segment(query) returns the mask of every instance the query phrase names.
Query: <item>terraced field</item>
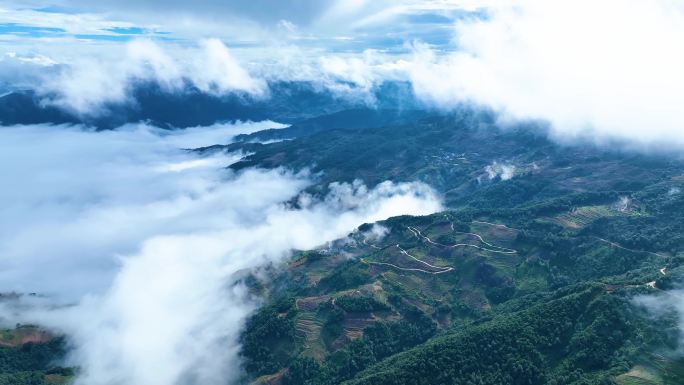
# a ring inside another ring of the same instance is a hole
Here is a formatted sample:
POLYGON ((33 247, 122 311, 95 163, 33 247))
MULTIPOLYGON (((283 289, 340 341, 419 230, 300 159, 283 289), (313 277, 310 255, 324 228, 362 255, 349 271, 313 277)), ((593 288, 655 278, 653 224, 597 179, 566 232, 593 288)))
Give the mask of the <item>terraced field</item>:
POLYGON ((667 385, 676 383, 677 379, 684 375, 684 371, 681 366, 681 357, 679 361, 657 354, 646 356, 644 362, 633 367, 627 372, 617 376, 614 381, 619 385, 667 385))
POLYGON ((9 330, 2 330, 0 333, 0 346, 14 347, 23 345, 27 343, 35 343, 39 344, 48 342, 53 338, 52 335, 45 331, 33 326, 24 326, 9 330))
POLYGON ((300 312, 295 325, 296 337, 301 345, 302 344, 305 354, 317 359, 321 359, 325 356, 326 348, 321 338, 322 322, 313 313, 307 312, 300 312))
POLYGON ((546 219, 549 221, 568 228, 575 229, 580 229, 585 227, 596 220, 600 218, 620 215, 620 212, 613 208, 607 205, 601 205, 599 206, 589 206, 577 207, 569 212, 560 214, 554 217, 548 218, 546 219))
MULTIPOLYGON (((403 319, 403 310, 393 305, 391 299, 399 295, 406 303, 427 314, 434 314, 434 319, 441 327, 448 328, 454 319, 473 313, 487 312, 493 307, 486 287, 494 282, 515 282, 518 267, 526 260, 516 249, 517 230, 500 224, 484 222, 471 222, 469 232, 455 230, 453 224, 447 220, 423 225, 413 225, 394 227, 381 239, 369 241, 363 233, 354 234, 341 248, 322 249, 313 254, 307 252, 287 266, 297 281, 309 286, 314 293, 317 287, 326 286, 331 274, 345 275, 348 270, 334 271, 340 264, 353 262, 338 255, 358 255, 357 264, 366 283, 353 285, 350 289, 330 291, 316 295, 297 296, 293 304, 298 313, 295 324, 295 334, 303 356, 323 360, 332 352, 346 347, 353 341, 363 337, 365 328, 381 322, 395 322, 403 319), (388 307, 388 311, 355 313, 345 311, 335 302, 342 297, 373 298, 388 307), (326 314, 333 310, 344 314, 339 323, 339 333, 326 328, 326 314), (441 308, 449 308, 456 302, 460 309, 457 314, 441 313, 441 308)), ((543 281, 535 287, 543 287, 545 280, 541 271, 536 279, 543 281)), ((523 276, 530 278, 529 269, 523 276)))

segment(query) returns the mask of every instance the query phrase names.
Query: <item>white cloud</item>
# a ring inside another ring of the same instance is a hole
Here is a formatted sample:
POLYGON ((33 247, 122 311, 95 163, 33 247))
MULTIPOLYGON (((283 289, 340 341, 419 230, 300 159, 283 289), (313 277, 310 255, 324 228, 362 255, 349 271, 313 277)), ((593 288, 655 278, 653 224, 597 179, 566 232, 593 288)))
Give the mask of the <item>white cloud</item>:
POLYGON ((202 91, 215 94, 224 94, 236 90, 258 95, 265 93, 265 84, 262 82, 251 77, 249 73, 245 70, 231 54, 225 45, 219 39, 208 39, 201 42, 203 54, 194 61, 194 67, 189 73, 190 80, 202 91))
POLYGON ((402 16, 415 15, 432 12, 441 13, 456 10, 474 11, 486 7, 496 2, 496 0, 372 0, 337 0, 318 17, 314 22, 316 28, 323 30, 340 32, 344 31, 348 32, 359 30, 373 31, 374 28, 399 27, 408 27, 405 25, 400 25, 402 16))
POLYGON ((376 102, 375 88, 386 81, 405 81, 407 77, 407 68, 410 64, 405 60, 397 60, 396 58, 378 51, 369 49, 358 55, 348 55, 330 54, 322 56, 315 65, 308 65, 308 70, 299 75, 299 79, 314 81, 339 96, 361 101, 371 106, 376 102))
MULTIPOLYGON (((265 24, 275 25, 278 21, 283 19, 290 20, 296 23, 310 23, 335 2, 335 0, 302 0, 285 4, 278 0, 254 0, 246 2, 239 0, 205 0, 191 3, 182 0, 150 1, 143 2, 131 0, 104 0, 96 3, 86 0, 57 0, 60 4, 94 12, 110 13, 127 16, 137 14, 151 21, 169 23, 161 17, 173 15, 197 18, 208 20, 223 18, 232 21, 237 18, 242 18, 265 24)), ((55 4, 54 0, 48 3, 55 4)))
POLYGON ((684 73, 680 70, 684 65, 684 14, 679 3, 666 0, 543 1, 539 0, 522 0, 496 8, 487 19, 457 24, 456 30, 459 52, 439 56, 424 46, 417 46, 414 63, 410 73, 417 94, 445 108, 466 100, 489 105, 516 118, 546 119, 552 123, 555 134, 562 137, 576 137, 585 135, 599 139, 629 140, 647 144, 684 145, 684 111, 679 105, 684 87, 684 73))
POLYGON ((0 93, 18 89, 30 89, 41 82, 45 76, 55 75, 58 70, 58 63, 49 57, 42 55, 19 55, 14 52, 7 52, 4 56, 0 56, 0 93))
POLYGON ((374 242, 381 241, 390 231, 390 229, 384 226, 374 223, 370 229, 362 234, 365 240, 374 242))
MULTIPOLYGON (((327 56, 320 59, 320 63, 322 71, 328 74, 332 77, 346 82, 350 82, 363 89, 370 89, 378 78, 373 73, 369 64, 361 58, 356 57, 346 58, 338 56, 327 56)), ((372 54, 370 50, 365 53, 367 57, 372 54)))
POLYGON ((45 314, 39 321, 67 332, 78 343, 75 358, 85 371, 77 384, 176 384, 193 377, 197 383, 220 384, 239 375, 236 358, 238 334, 244 319, 254 307, 243 286, 231 286, 230 282, 239 272, 268 262, 281 260, 293 248, 308 249, 345 235, 360 223, 377 220, 402 213, 424 214, 440 208, 436 203, 407 185, 386 185, 379 189, 367 191, 335 191, 334 202, 354 202, 354 207, 329 205, 328 201, 315 203, 301 210, 291 210, 280 204, 282 193, 271 193, 293 183, 291 176, 277 172, 259 172, 255 170, 226 183, 226 188, 236 191, 233 202, 225 202, 218 212, 228 217, 220 230, 190 234, 159 236, 146 240, 140 252, 125 258, 113 285, 103 297, 89 297, 77 307, 45 314), (269 191, 258 205, 239 215, 231 212, 258 189, 269 191), (86 327, 83 322, 84 318, 90 320, 86 327))
POLYGON ((439 200, 427 186, 414 183, 395 184, 387 182, 370 189, 360 183, 330 185, 330 192, 324 199, 300 199, 302 206, 298 210, 282 203, 295 198, 310 182, 305 174, 295 174, 282 170, 249 170, 236 174, 222 168, 240 157, 234 154, 216 154, 204 157, 178 149, 228 140, 231 135, 274 125, 253 123, 199 128, 170 132, 140 125, 99 133, 71 127, 41 126, 4 127, 0 147, 0 170, 9 189, 1 189, 0 242, 0 291, 38 292, 48 294, 45 299, 30 297, 24 309, 0 307, 0 318, 5 323, 32 322, 66 333, 74 348, 70 362, 83 368, 75 384, 102 385, 165 385, 189 383, 223 384, 238 374, 238 336, 245 318, 256 305, 243 286, 234 282, 245 270, 283 261, 292 249, 309 249, 344 236, 360 224, 402 214, 427 214, 440 209, 439 200), (61 302, 72 306, 54 307, 61 302))
POLYGON ((485 167, 485 171, 489 179, 491 180, 498 177, 503 181, 510 180, 515 176, 516 170, 515 165, 507 164, 502 164, 495 161, 489 165, 485 167))
POLYGON ((684 290, 680 289, 674 289, 660 292, 652 295, 641 295, 634 298, 633 302, 637 305, 642 307, 649 311, 653 316, 658 318, 663 316, 676 315, 677 322, 677 326, 679 330, 679 345, 677 349, 679 354, 684 354, 684 290))
POLYGON ((34 9, 42 6, 45 7, 55 5, 47 3, 39 4, 34 4, 32 8, 22 2, 20 8, 3 0, 0 4, 0 17, 4 23, 8 23, 45 28, 53 28, 63 30, 69 33, 76 34, 102 34, 104 30, 116 27, 133 27, 134 24, 117 20, 110 20, 103 14, 82 13, 46 12, 41 12, 34 9))
POLYGON ((201 40, 199 48, 165 50, 158 44, 148 40, 136 40, 127 44, 124 55, 115 60, 91 57, 81 59, 63 70, 60 75, 46 78, 40 87, 41 92, 49 98, 49 102, 83 115, 98 115, 107 103, 123 103, 129 101, 129 94, 134 83, 144 81, 154 82, 166 90, 177 91, 189 82, 204 92, 220 95, 235 92, 261 96, 266 92, 266 85, 263 81, 253 78, 238 62, 222 42, 215 39, 201 40))
MULTIPOLYGON (((0 291, 14 290, 66 294, 96 287, 109 281, 114 253, 130 253, 144 238, 166 231, 173 233, 213 227, 216 223, 209 214, 201 221, 203 213, 213 213, 216 203, 230 198, 230 191, 221 188, 223 176, 215 170, 239 159, 239 154, 216 154, 200 158, 179 148, 198 147, 229 142, 233 135, 282 125, 270 122, 200 127, 179 131, 166 131, 142 125, 130 126, 113 131, 97 132, 77 128, 42 126, 2 127, 0 131, 3 139, 0 145, 0 171, 8 188, 0 189, 0 200, 6 203, 0 209, 0 252, 3 256, 0 266, 0 291), (50 279, 56 273, 64 279, 58 282, 50 279), (91 269, 88 274, 83 274, 83 269, 91 269)), ((283 187, 283 193, 288 195, 302 186, 295 184, 291 191, 283 187)))

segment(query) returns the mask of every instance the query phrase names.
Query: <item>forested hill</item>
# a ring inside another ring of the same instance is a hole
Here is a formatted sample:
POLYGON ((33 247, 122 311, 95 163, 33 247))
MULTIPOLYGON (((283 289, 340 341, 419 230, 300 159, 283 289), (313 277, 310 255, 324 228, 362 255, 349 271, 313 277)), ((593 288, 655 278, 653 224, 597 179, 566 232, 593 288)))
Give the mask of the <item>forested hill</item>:
POLYGON ((383 113, 383 120, 378 118, 379 113, 353 110, 299 122, 286 129, 260 132, 241 137, 242 142, 227 146, 228 150, 244 149, 251 155, 230 167, 237 170, 254 166, 267 168, 284 166, 296 169, 311 168, 315 172, 322 172, 320 186, 335 181, 349 181, 360 179, 372 185, 388 179, 398 181, 422 181, 443 192, 450 207, 465 205, 480 207, 512 207, 570 194, 623 192, 629 194, 661 182, 677 184, 671 179, 680 175, 684 163, 681 158, 670 154, 654 155, 623 151, 618 147, 601 147, 591 144, 560 145, 548 139, 544 127, 532 123, 503 128, 496 124, 496 118, 491 112, 467 108, 449 114, 427 116, 425 111, 383 113), (279 138, 291 139, 263 145, 253 143, 259 140, 272 140, 276 131, 279 138), (328 123, 332 117, 339 121, 335 125, 328 123), (302 130, 313 134, 301 135, 302 130))
POLYGON ((321 125, 307 135, 297 135, 297 124, 276 134, 292 139, 263 145, 252 143, 257 139, 272 138, 273 132, 253 133, 227 149, 249 148, 250 155, 232 169, 255 167, 313 168, 319 182, 309 190, 323 194, 329 182, 360 179, 371 185, 385 180, 426 182, 441 191, 449 210, 422 218, 400 217, 379 224, 388 232, 382 239, 375 239, 371 224, 363 227, 339 244, 297 254, 271 284, 253 280, 253 289, 269 295, 272 302, 251 319, 243 336, 246 382, 277 384, 673 384, 683 383, 684 364, 676 352, 678 333, 675 312, 657 319, 633 301, 636 296, 662 296, 681 279, 684 241, 684 195, 684 165, 678 156, 637 153, 583 143, 561 145, 549 140, 543 128, 530 123, 502 129, 491 113, 467 108, 440 116, 413 116, 414 121, 399 121, 340 128, 321 125))

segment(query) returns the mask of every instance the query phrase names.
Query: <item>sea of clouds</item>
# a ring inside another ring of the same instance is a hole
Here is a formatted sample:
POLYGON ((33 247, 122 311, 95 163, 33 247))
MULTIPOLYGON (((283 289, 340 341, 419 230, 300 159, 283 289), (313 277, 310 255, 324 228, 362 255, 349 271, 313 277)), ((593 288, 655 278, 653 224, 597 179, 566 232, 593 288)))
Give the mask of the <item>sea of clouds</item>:
POLYGON ((1 304, 0 318, 6 327, 17 322, 38 324, 67 336, 72 349, 67 362, 82 369, 75 383, 93 385, 142 384, 222 384, 239 376, 238 337, 244 321, 259 303, 239 281, 247 272, 284 261, 294 249, 311 249, 347 235, 359 225, 402 214, 421 215, 440 210, 439 197, 427 186, 417 183, 384 183, 371 188, 360 183, 331 185, 328 195, 317 199, 301 192, 313 182, 312 176, 280 169, 268 170, 251 169, 238 173, 225 169, 244 155, 218 152, 204 156, 184 149, 228 142, 234 134, 284 126, 271 122, 224 124, 170 132, 141 124, 100 132, 81 127, 53 126, 0 127, 0 172, 6 183, 0 194, 4 203, 0 211, 0 292, 38 293, 1 304), (299 200, 296 208, 284 202, 299 200))

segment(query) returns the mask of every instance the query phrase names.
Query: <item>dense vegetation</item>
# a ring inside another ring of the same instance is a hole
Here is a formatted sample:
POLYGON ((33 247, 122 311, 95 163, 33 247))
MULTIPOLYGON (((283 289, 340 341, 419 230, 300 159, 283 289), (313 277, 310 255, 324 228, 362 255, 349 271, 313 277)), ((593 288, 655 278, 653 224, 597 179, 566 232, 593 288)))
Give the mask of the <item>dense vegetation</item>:
MULTIPOLYGON (((278 278, 292 284, 283 294, 294 299, 294 330, 301 320, 321 319, 321 330, 309 329, 295 335, 295 346, 285 370, 279 370, 283 384, 386 384, 608 384, 631 369, 651 353, 676 344, 677 333, 664 332, 673 324, 657 325, 629 301, 634 294, 652 293, 647 281, 666 289, 671 275, 678 275, 684 256, 624 249, 600 240, 585 228, 565 228, 546 218, 535 220, 512 215, 522 228, 506 229, 474 220, 470 225, 453 226, 489 240, 489 252, 481 249, 449 251, 416 237, 407 227, 415 228, 446 245, 462 242, 484 246, 467 233, 450 229, 449 218, 458 216, 458 211, 420 218, 402 217, 383 222, 391 231, 375 249, 361 242, 343 247, 365 256, 355 260, 336 260, 334 247, 327 250, 329 257, 299 255, 305 260, 278 278), (390 267, 368 264, 374 260, 409 267, 411 262, 391 250, 396 243, 431 262, 454 266, 457 270, 450 274, 434 275, 398 271, 390 267), (308 284, 300 276, 325 274, 317 284, 308 284), (361 333, 350 333, 359 317, 367 322, 361 333), (497 252, 513 249, 517 254, 502 254, 497 252), (495 235, 505 247, 491 242, 495 235), (665 267, 669 270, 668 277, 658 270, 665 267), (321 299, 315 308, 307 304, 321 299), (320 337, 321 346, 311 343, 320 337)), ((678 368, 677 363, 658 374, 663 379, 678 368)), ((684 378, 675 376, 665 384, 676 384, 684 378)), ((364 233, 356 233, 351 239, 360 239, 364 233)), ((245 353, 245 363, 253 358, 245 353)))
POLYGON ((362 374, 350 384, 487 384, 572 384, 609 383, 610 375, 620 374, 629 368, 628 360, 625 356, 626 348, 636 336, 634 327, 629 323, 625 303, 615 296, 607 296, 603 287, 592 287, 574 292, 515 314, 496 317, 479 325, 463 329, 435 339, 419 348, 398 356, 362 374), (597 368, 607 370, 597 373, 597 368))
MULTIPOLYGON (((0 345, 0 385, 43 385, 60 383, 73 375, 72 369, 60 368, 56 360, 65 354, 65 346, 63 338, 54 338, 44 343, 35 343, 29 342, 16 346, 0 345)), ((12 334, 8 330, 2 334, 12 334)))
MULTIPOLYGON (((279 288, 277 295, 293 299, 294 345, 284 365, 270 373, 250 371, 251 356, 244 351, 245 371, 259 383, 308 384, 633 384, 677 384, 683 381, 681 363, 672 349, 677 345, 676 320, 671 317, 659 324, 631 302, 633 295, 650 295, 676 285, 684 258, 684 193, 683 163, 675 157, 619 152, 588 145, 560 146, 547 140, 542 128, 518 126, 501 131, 490 113, 464 109, 447 116, 415 116, 416 121, 362 129, 331 126, 294 140, 250 147, 253 154, 232 168, 285 166, 297 169, 313 166, 321 177, 309 192, 323 194, 329 181, 361 179, 371 185, 386 179, 424 181, 442 192, 451 210, 422 218, 400 217, 381 223, 390 230, 386 238, 369 245, 362 235, 371 227, 363 225, 349 240, 314 252, 300 253, 290 268, 273 278, 279 288), (429 268, 403 255, 395 245, 433 267, 429 268), (512 176, 503 177, 497 165, 515 168, 512 176)), ((275 136, 275 132, 246 135, 244 141, 275 136)), ((277 133, 283 138, 300 129, 295 126, 277 133)), ((248 143, 229 146, 234 150, 248 143)))

